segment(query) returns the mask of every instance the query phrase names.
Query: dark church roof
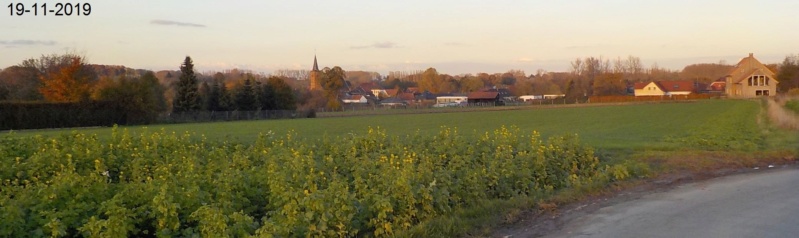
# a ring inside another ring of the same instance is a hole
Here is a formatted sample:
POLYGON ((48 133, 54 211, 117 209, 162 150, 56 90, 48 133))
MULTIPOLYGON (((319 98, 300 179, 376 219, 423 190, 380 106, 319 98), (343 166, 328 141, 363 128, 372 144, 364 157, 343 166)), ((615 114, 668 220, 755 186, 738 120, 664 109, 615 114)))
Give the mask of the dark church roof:
POLYGON ((313 66, 312 71, 319 71, 317 61, 316 54, 314 57, 314 62, 313 66))

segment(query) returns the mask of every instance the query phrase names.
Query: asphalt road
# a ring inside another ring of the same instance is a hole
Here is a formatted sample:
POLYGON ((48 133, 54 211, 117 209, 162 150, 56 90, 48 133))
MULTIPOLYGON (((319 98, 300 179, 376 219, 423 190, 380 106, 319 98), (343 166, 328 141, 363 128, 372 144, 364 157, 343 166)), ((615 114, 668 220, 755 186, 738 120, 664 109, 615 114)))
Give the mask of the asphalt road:
POLYGON ((799 237, 799 169, 793 168, 770 169, 761 168, 766 171, 729 176, 681 186, 667 192, 650 194, 639 199, 625 202, 602 208, 586 216, 579 217, 564 225, 562 229, 544 237, 703 237, 799 237))

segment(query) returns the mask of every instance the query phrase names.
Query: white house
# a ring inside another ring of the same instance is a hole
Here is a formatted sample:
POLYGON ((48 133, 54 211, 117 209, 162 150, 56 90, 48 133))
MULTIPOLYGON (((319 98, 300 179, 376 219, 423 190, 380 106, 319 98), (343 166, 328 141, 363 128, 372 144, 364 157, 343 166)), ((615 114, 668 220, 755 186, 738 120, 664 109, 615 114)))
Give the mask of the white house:
POLYGON ((462 103, 464 104, 468 102, 468 97, 466 96, 438 96, 440 97, 436 97, 436 103, 438 104, 457 103, 462 103))
POLYGON ((519 97, 519 100, 523 101, 527 101, 538 100, 543 99, 543 95, 524 95, 519 97))
POLYGON ((368 102, 367 98, 363 95, 353 95, 348 98, 343 99, 342 102, 348 104, 353 103, 357 103, 364 104, 368 103, 368 102))

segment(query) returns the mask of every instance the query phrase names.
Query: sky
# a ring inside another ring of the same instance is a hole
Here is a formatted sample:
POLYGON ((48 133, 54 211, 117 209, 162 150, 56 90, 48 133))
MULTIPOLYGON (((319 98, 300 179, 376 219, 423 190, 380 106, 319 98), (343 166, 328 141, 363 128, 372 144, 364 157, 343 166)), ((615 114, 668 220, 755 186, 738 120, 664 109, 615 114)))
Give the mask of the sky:
MULTIPOLYGON (((89 1, 93 10, 89 16, 13 15, 7 5, 15 2, 4 0, 0 3, 4 8, 0 15, 0 68, 16 65, 24 60, 47 54, 77 53, 85 56, 91 64, 123 65, 137 69, 178 70, 185 56, 192 56, 197 71, 206 72, 236 68, 268 73, 278 69, 310 69, 315 53, 321 67, 341 66, 345 70, 375 71, 384 74, 390 71, 422 70, 434 66, 440 73, 457 74, 485 72, 498 73, 517 68, 531 74, 540 69, 552 72, 568 71, 573 59, 592 56, 613 59, 636 55, 647 66, 653 65, 678 70, 689 64, 726 62, 732 64, 752 53, 764 63, 779 63, 787 55, 799 53, 799 18, 796 14, 799 1, 771 0, 750 1, 690 0, 653 1, 627 0, 496 0, 492 1, 448 0, 357 1, 349 0, 307 1, 303 0, 231 1, 178 0, 168 1, 133 0, 89 1)), ((56 1, 24 1, 27 8, 35 2, 47 3, 50 8, 56 1)))

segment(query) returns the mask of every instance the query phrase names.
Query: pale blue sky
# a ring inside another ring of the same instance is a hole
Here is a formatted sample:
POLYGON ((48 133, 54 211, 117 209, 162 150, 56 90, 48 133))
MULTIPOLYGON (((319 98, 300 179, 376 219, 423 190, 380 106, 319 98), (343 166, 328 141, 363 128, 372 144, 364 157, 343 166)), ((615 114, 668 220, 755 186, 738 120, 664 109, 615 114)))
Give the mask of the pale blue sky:
MULTIPOLYGON (((200 72, 233 68, 247 69, 268 73, 276 69, 309 69, 316 50, 321 67, 340 65, 346 70, 369 70, 384 73, 390 70, 411 70, 435 67, 439 72, 453 74, 487 72, 493 73, 517 68, 533 74, 535 70, 566 71, 574 58, 590 56, 612 58, 638 55, 647 66, 656 62, 662 67, 680 69, 688 64, 725 61, 733 63, 752 52, 765 63, 778 63, 788 54, 799 53, 799 19, 796 15, 799 1, 770 0, 756 1, 724 1, 696 0, 648 1, 619 0, 607 1, 565 0, 524 1, 514 0, 478 1, 467 0, 447 1, 418 0, 386 1, 148 1, 137 0, 91 1, 93 9, 91 16, 9 16, 8 0, 1 2, 4 9, 0 18, 0 69, 17 64, 25 59, 45 54, 72 51, 86 55, 90 63, 120 65, 154 70, 177 69, 185 56, 190 54, 200 72)), ((52 4, 56 1, 41 0, 52 4)))

